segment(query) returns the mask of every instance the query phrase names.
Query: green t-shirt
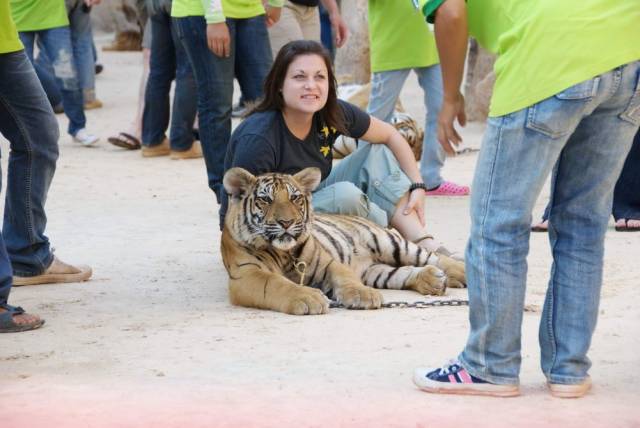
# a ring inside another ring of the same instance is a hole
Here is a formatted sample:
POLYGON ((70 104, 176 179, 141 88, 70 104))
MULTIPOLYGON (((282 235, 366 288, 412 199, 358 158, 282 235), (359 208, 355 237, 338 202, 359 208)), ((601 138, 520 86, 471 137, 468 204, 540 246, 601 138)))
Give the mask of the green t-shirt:
POLYGON ((12 19, 9 4, 9 0, 0 0, 0 54, 18 51, 24 48, 19 39, 15 25, 12 19))
MULTIPOLYGON (((265 10, 261 0, 173 0, 171 13, 171 17, 204 16, 207 23, 216 23, 225 21, 226 17, 237 19, 246 19, 265 14, 265 10)), ((285 0, 269 0, 268 5, 276 7, 282 7, 285 0)))
MULTIPOLYGON (((490 108, 490 116, 501 116, 527 107, 556 94, 571 86, 623 65, 640 59, 640 3, 635 0, 467 0, 469 30, 482 46, 498 55, 495 65, 496 82, 490 108)), ((421 0, 423 13, 431 20, 435 11, 445 0, 421 0)))
POLYGON ((375 72, 430 66, 439 62, 434 37, 432 33, 424 22, 424 17, 411 4, 408 0, 369 0, 368 4, 371 70, 375 72))
POLYGON ((43 30, 65 26, 69 25, 66 8, 64 0, 10 0, 12 16, 18 31, 23 32, 43 30))

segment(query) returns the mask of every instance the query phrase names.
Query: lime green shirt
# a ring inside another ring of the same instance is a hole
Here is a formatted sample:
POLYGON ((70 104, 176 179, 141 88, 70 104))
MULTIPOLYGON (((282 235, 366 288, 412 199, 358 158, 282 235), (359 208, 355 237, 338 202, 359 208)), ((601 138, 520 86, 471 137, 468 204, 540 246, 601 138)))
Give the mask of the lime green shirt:
MULTIPOLYGON (((246 19, 265 14, 265 10, 261 0, 173 0, 171 13, 171 17, 204 16, 207 23, 215 23, 224 22, 226 17, 237 19, 246 19)), ((282 7, 285 0, 269 0, 268 5, 275 7, 282 7)))
POLYGON ((64 0, 10 0, 12 16, 18 31, 23 32, 43 30, 65 26, 69 25, 66 8, 64 0))
POLYGON ((0 54, 18 51, 24 48, 19 39, 16 28, 11 16, 9 0, 0 0, 0 54))
POLYGON ((408 0, 369 0, 368 4, 371 65, 371 71, 376 72, 429 66, 439 63, 434 36, 424 22, 424 18, 421 13, 414 8, 408 0))
MULTIPOLYGON (((495 65, 496 82, 490 108, 490 116, 499 116, 523 109, 558 93, 571 86, 623 65, 640 59, 640 2, 636 0, 467 0, 469 30, 482 46, 498 55, 495 65)), ((423 13, 431 21, 434 12, 445 0, 421 0, 423 13)))

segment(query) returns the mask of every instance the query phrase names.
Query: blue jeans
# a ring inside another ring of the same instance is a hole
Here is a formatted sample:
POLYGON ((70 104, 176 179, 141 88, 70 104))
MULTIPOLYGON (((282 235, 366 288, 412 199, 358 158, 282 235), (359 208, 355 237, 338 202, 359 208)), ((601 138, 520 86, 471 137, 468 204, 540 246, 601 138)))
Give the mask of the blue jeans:
POLYGON ((583 82, 525 109, 503 116, 490 118, 477 164, 471 197, 471 232, 466 251, 466 269, 469 291, 471 329, 466 346, 459 357, 462 365, 473 375, 497 384, 517 384, 521 360, 521 328, 525 296, 531 217, 532 209, 548 175, 557 162, 551 198, 549 238, 554 259, 539 329, 542 370, 550 382, 564 384, 582 383, 591 365, 587 355, 597 318, 602 276, 604 237, 612 204, 613 188, 640 123, 640 60, 583 82))
MULTIPOLYGON (((47 221, 44 209, 47 193, 54 174, 58 155, 58 145, 59 131, 57 122, 32 66, 24 51, 0 54, 0 132, 10 143, 3 231, 5 244, 13 266, 13 274, 21 276, 34 276, 42 273, 53 262, 48 238, 44 234, 47 221)), ((0 253, 0 283, 4 282, 5 269, 2 265, 3 257, 0 253)), ((0 291, 0 304, 2 301, 3 291, 0 291)))
MULTIPOLYGON (((92 101, 95 97, 95 59, 93 51, 93 38, 90 17, 90 10, 83 7, 83 0, 66 0, 66 4, 73 51, 73 57, 78 76, 80 86, 84 94, 84 102, 92 101)), ((56 83, 53 66, 48 56, 43 50, 43 45, 39 43, 40 52, 35 61, 35 68, 39 78, 52 105, 58 105, 62 100, 62 95, 56 83)))
POLYGON ((209 187, 213 190, 219 203, 223 192, 222 181, 224 170, 224 161, 231 130, 231 115, 234 75, 238 78, 246 100, 254 100, 262 96, 263 82, 270 68, 272 61, 267 29, 264 14, 253 18, 243 19, 227 18, 226 23, 229 29, 231 40, 231 55, 227 58, 218 57, 208 50, 206 35, 206 24, 203 17, 194 17, 174 18, 175 27, 186 51, 194 73, 198 90, 199 131, 207 170, 209 187))
MULTIPOLYGON (((419 84, 423 90, 424 102, 427 112, 425 120, 425 129, 420 166, 422 178, 429 189, 437 188, 443 181, 440 172, 445 160, 445 152, 437 140, 437 120, 442 104, 443 90, 440 66, 437 64, 429 67, 413 68, 417 75, 419 84)), ((371 94, 367 110, 372 116, 389 123, 393 116, 394 108, 406 79, 412 69, 403 69, 372 73, 371 94)))
POLYGON ((171 1, 165 0, 152 10, 150 17, 152 37, 151 44, 150 71, 146 87, 142 129, 142 144, 146 146, 154 146, 162 143, 165 138, 165 132, 169 123, 170 111, 169 107, 171 83, 175 77, 176 83, 171 119, 170 141, 172 150, 185 151, 190 149, 193 143, 193 126, 196 114, 197 104, 197 92, 191 66, 181 43, 177 38, 173 28, 170 14, 171 8, 171 1))
POLYGON ((37 36, 39 45, 43 50, 52 63, 57 86, 61 93, 65 113, 69 120, 68 131, 69 135, 75 135, 78 131, 86 126, 83 101, 83 93, 77 75, 76 68, 73 58, 73 51, 69 27, 60 27, 52 29, 20 33, 20 38, 25 48, 25 52, 33 64, 33 53, 34 45, 37 36))

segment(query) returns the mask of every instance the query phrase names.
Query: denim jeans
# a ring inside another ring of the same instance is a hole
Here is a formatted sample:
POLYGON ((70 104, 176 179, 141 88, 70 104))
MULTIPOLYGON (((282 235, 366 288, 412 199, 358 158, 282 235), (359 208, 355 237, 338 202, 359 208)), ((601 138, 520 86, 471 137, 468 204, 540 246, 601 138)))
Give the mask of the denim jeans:
POLYGON ((69 27, 59 27, 46 30, 19 33, 20 39, 25 47, 25 51, 32 63, 34 59, 33 54, 34 45, 37 36, 39 46, 45 53, 52 63, 57 86, 61 93, 65 113, 69 120, 68 131, 69 135, 75 135, 78 131, 86 126, 83 101, 83 93, 77 75, 76 68, 73 58, 73 51, 69 27))
POLYGON ((146 88, 142 127, 142 144, 146 146, 154 146, 162 143, 165 138, 165 132, 169 123, 170 111, 169 107, 171 83, 175 77, 176 84, 171 117, 170 142, 172 150, 185 151, 190 149, 193 143, 193 126, 196 114, 197 104, 197 90, 190 64, 183 47, 172 28, 171 11, 171 1, 165 0, 158 2, 157 8, 150 8, 150 22, 152 35, 151 44, 150 71, 146 88))
MULTIPOLYGON (((78 75, 79 84, 83 91, 84 102, 92 101, 95 97, 95 63, 93 39, 90 17, 90 10, 83 8, 84 0, 65 0, 69 20, 74 62, 78 75)), ((48 56, 44 51, 42 43, 39 43, 40 52, 35 61, 35 68, 38 76, 52 105, 58 105, 62 100, 62 95, 56 83, 53 66, 48 56)))
POLYGON ((412 182, 401 169, 397 160, 389 148, 383 144, 361 144, 359 148, 333 167, 328 177, 320 183, 318 187, 313 193, 312 205, 316 212, 358 216, 366 218, 383 227, 388 227, 390 218, 394 215, 398 202, 408 190, 412 182))
MULTIPOLYGON (((425 120, 425 129, 420 166, 422 178, 429 189, 438 187, 443 181, 440 172, 445 160, 445 152, 437 140, 437 120, 441 107, 443 94, 441 73, 440 66, 437 64, 429 67, 414 68, 424 95, 424 102, 427 112, 425 120)), ((402 69, 373 73, 370 98, 367 110, 371 115, 383 121, 390 122, 393 116, 394 108, 405 81, 412 69, 402 69)))
POLYGON ((531 215, 536 200, 552 168, 557 164, 551 199, 549 236, 553 261, 539 332, 542 370, 550 382, 564 384, 578 384, 587 377, 590 364, 587 354, 596 323, 602 279, 604 237, 612 205, 613 189, 640 122, 640 60, 580 83, 525 109, 503 116, 490 118, 477 164, 471 197, 471 231, 466 253, 470 308, 470 332, 467 343, 459 358, 463 366, 473 375, 497 384, 517 384, 521 360, 521 328, 525 296, 531 215))
MULTIPOLYGON (((640 131, 635 136, 631 149, 627 157, 620 176, 617 181, 614 189, 612 213, 615 220, 626 219, 640 219, 640 131)), ((550 213, 550 206, 548 203, 541 219, 544 221, 548 220, 550 213)))
POLYGON ((206 22, 202 16, 192 17, 174 18, 175 27, 189 58, 196 81, 198 92, 199 131, 207 170, 209 187, 213 190, 219 203, 223 192, 222 181, 224 170, 224 161, 231 130, 231 115, 234 71, 246 100, 254 100, 262 96, 262 85, 271 65, 272 60, 266 25, 265 15, 260 15, 252 18, 244 19, 227 18, 226 22, 231 38, 231 55, 227 58, 218 57, 208 50, 206 35, 206 22))
MULTIPOLYGON (((48 238, 44 234, 47 221, 44 209, 47 193, 54 174, 58 152, 59 131, 57 122, 32 66, 24 50, 0 55, 0 132, 10 143, 3 231, 5 244, 13 266, 13 275, 32 276, 42 273, 53 261, 48 238)), ((4 274, 4 268, 0 254, 0 283, 4 274)))

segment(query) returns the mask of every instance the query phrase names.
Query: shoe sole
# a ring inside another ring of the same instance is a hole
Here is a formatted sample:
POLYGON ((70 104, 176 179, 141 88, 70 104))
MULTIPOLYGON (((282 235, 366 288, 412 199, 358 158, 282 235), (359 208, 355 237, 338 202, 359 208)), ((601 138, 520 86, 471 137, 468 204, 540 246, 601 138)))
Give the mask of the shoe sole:
POLYGON ((90 268, 89 270, 71 274, 44 274, 31 277, 21 277, 13 276, 13 286, 22 286, 35 285, 59 283, 73 283, 86 281, 92 276, 92 271, 90 268))
POLYGON ((581 384, 574 385, 558 384, 554 384, 548 383, 548 385, 551 395, 558 398, 579 398, 584 396, 591 388, 592 384, 589 379, 581 384))
POLYGON ((432 381, 425 378, 418 380, 414 377, 413 382, 421 390, 432 393, 444 394, 465 395, 490 396, 495 397, 514 397, 520 395, 519 387, 512 385, 478 384, 446 384, 447 386, 443 386, 441 382, 432 381))
POLYGON ((170 157, 173 160, 180 160, 193 159, 202 158, 203 157, 202 153, 198 154, 185 154, 181 152, 171 152, 170 157))
POLYGON ((169 151, 165 152, 145 152, 143 148, 142 155, 142 157, 149 158, 156 157, 167 156, 171 153, 169 151))
POLYGON ((85 147, 91 147, 95 145, 95 144, 99 142, 99 138, 95 138, 97 139, 91 141, 91 142, 86 143, 82 141, 78 140, 74 138, 73 141, 80 144, 85 147))

